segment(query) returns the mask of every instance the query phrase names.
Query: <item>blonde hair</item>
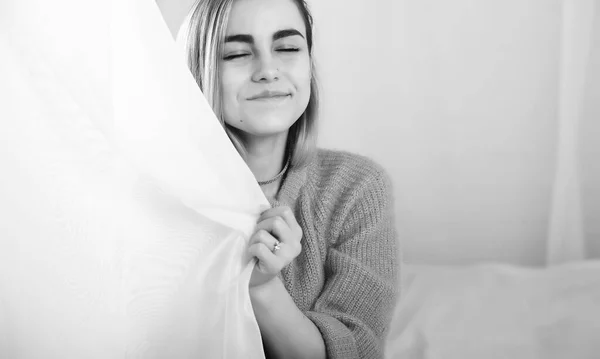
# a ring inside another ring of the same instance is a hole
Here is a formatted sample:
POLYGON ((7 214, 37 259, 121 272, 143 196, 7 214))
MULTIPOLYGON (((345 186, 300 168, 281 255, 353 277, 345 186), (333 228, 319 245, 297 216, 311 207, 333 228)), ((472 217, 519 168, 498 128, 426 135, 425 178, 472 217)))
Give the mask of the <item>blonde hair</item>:
MULTIPOLYGON (((219 78, 220 70, 219 66, 224 44, 229 17, 234 0, 198 0, 189 19, 189 30, 186 49, 188 65, 201 90, 239 153, 245 159, 246 151, 238 131, 224 122, 221 91, 219 78)), ((288 134, 287 147, 291 167, 301 167, 308 163, 316 151, 317 120, 318 114, 318 85, 312 53, 313 20, 305 0, 294 0, 304 20, 311 66, 310 98, 307 107, 301 116, 291 127, 288 134)))

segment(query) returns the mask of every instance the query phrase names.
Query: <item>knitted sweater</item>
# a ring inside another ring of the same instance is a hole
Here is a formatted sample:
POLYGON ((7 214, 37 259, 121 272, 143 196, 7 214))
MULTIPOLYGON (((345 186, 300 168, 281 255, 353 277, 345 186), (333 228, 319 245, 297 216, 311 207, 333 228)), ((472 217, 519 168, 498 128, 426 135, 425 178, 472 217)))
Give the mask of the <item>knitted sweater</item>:
POLYGON ((280 277, 298 308, 317 326, 323 337, 328 358, 383 358, 383 342, 399 292, 399 247, 394 226, 392 191, 389 178, 381 167, 367 158, 345 152, 319 149, 317 154, 306 167, 289 170, 276 197, 269 200, 273 207, 285 205, 293 209, 297 220, 303 230, 302 250, 299 256, 280 272, 280 277))

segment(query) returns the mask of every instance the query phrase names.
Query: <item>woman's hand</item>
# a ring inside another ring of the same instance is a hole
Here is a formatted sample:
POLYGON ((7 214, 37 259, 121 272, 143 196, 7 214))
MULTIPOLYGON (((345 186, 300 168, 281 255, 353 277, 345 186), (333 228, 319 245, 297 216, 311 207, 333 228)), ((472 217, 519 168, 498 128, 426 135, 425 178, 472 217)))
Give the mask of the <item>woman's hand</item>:
POLYGON ((296 220, 292 210, 288 207, 282 206, 265 210, 259 218, 256 231, 250 239, 249 246, 249 253, 259 260, 253 271, 250 282, 250 288, 255 287, 266 283, 276 277, 279 272, 295 258, 301 253, 301 246, 302 230, 296 220))

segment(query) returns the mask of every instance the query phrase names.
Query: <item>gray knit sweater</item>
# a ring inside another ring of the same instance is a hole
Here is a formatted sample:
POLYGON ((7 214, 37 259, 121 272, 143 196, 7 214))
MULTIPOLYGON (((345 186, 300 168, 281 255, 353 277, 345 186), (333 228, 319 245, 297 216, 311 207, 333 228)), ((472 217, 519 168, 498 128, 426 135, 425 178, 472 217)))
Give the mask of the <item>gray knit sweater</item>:
POLYGON ((319 149, 313 160, 303 168, 290 170, 284 180, 276 198, 269 200, 273 207, 286 205, 293 209, 297 220, 303 230, 302 253, 279 274, 297 306, 318 328, 323 336, 328 358, 382 358, 384 337, 399 293, 399 247, 394 224, 392 191, 389 179, 384 170, 374 162, 364 157, 344 152, 319 149))

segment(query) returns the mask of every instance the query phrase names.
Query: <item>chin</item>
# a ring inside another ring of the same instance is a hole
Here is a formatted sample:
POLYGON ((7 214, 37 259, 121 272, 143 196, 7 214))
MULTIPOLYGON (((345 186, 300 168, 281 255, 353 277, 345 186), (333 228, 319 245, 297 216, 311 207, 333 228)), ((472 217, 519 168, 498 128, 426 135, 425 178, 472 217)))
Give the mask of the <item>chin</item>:
POLYGON ((253 116, 245 118, 243 122, 238 122, 234 127, 248 134, 261 137, 272 136, 287 132, 296 121, 298 117, 288 115, 274 114, 260 114, 262 115, 253 116))
POLYGON ((287 132, 290 128, 293 122, 287 123, 281 123, 281 120, 275 121, 265 121, 263 120, 259 123, 255 123, 245 129, 240 129, 249 134, 256 136, 265 137, 278 135, 287 132))

